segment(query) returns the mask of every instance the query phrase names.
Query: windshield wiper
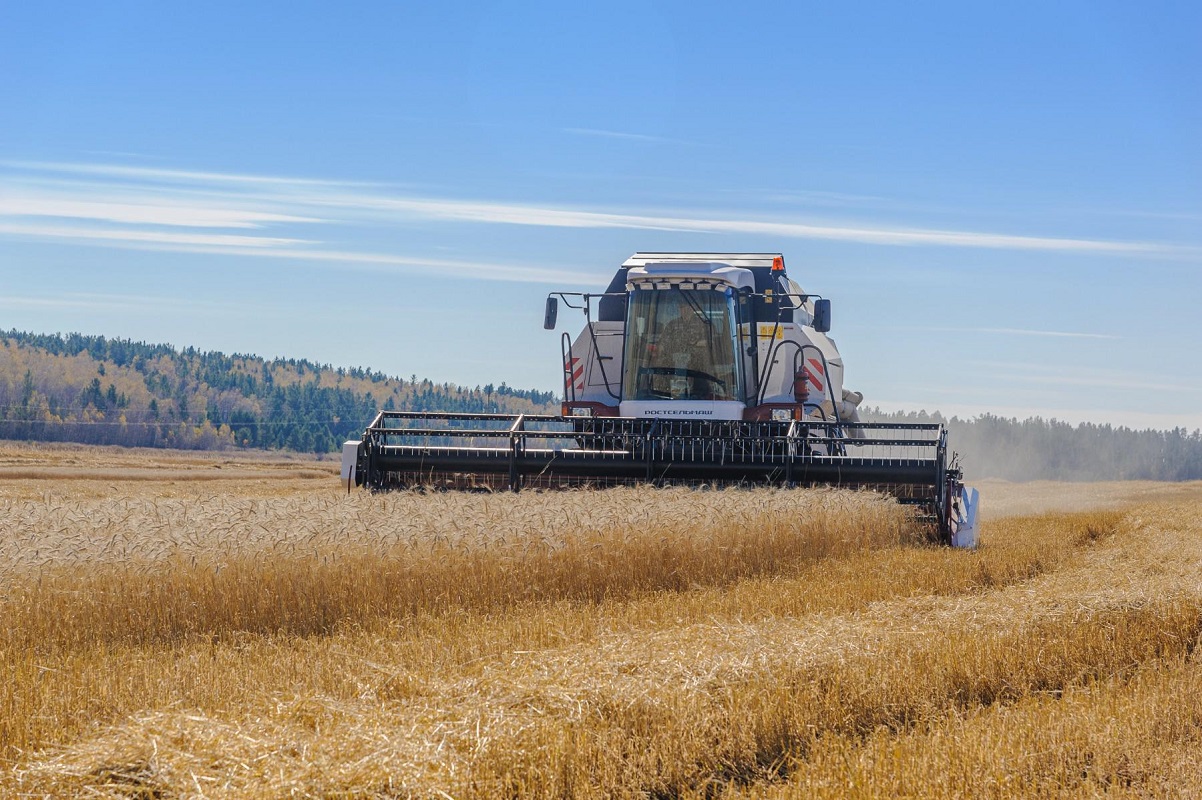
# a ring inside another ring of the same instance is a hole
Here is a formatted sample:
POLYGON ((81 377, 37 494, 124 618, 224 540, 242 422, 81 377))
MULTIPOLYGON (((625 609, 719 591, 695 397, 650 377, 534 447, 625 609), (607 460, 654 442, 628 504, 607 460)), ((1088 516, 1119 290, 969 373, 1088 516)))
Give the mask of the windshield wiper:
POLYGON ((681 290, 681 295, 694 311, 704 322, 712 328, 713 326, 713 322, 706 314, 699 303, 688 294, 681 290))

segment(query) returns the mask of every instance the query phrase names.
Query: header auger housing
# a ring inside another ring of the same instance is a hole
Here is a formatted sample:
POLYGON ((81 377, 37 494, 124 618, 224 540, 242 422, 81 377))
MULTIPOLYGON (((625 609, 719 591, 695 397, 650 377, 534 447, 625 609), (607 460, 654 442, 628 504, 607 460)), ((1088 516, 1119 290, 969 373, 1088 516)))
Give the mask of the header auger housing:
POLYGON ((639 483, 826 485, 876 488, 914 505, 946 544, 975 545, 977 493, 963 486, 961 473, 948 451, 946 430, 939 424, 865 423, 856 413, 863 396, 843 388, 843 360, 830 336, 831 310, 828 300, 807 294, 787 276, 781 254, 637 253, 622 265, 605 293, 553 293, 547 300, 543 325, 555 329, 560 304, 583 312, 586 326, 575 339, 562 335, 564 402, 560 416, 381 411, 361 439, 344 446, 342 480, 375 489, 427 486, 462 489, 510 489, 639 483))

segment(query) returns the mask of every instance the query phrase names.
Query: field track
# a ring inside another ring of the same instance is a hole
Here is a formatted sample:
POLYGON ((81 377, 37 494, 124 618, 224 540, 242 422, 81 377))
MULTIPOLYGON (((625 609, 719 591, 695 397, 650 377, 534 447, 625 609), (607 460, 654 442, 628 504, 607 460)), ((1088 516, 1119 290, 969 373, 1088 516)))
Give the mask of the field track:
POLYGON ((347 495, 332 461, 265 456, 0 446, 0 665, 0 797, 724 797, 1166 797, 1202 795, 1202 666, 1194 651, 1202 631, 1202 484, 981 484, 985 528, 979 552, 927 546, 896 505, 875 496, 825 490, 702 492, 642 489, 556 493, 347 495))

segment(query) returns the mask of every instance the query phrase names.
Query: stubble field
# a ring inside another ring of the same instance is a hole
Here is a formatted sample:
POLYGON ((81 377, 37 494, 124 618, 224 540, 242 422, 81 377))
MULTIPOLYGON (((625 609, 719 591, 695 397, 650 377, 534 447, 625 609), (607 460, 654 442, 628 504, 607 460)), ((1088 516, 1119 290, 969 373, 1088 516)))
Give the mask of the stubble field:
POLYGON ((1202 664, 1194 653, 1202 628, 1202 484, 984 484, 983 547, 972 553, 929 546, 893 503, 872 495, 824 490, 716 492, 640 489, 554 493, 370 495, 338 488, 335 463, 265 457, 0 446, 0 797, 178 797, 1172 797, 1202 794, 1202 664))

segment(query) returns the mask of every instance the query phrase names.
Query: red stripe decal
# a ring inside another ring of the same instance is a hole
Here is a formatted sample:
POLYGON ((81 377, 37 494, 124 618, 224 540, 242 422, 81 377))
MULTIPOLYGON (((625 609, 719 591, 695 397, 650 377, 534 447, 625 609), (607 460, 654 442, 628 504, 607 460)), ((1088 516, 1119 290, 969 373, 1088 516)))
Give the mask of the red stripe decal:
POLYGON ((820 392, 825 392, 824 384, 822 378, 824 377, 822 364, 818 359, 810 358, 808 365, 804 366, 804 371, 807 378, 815 387, 820 392))

